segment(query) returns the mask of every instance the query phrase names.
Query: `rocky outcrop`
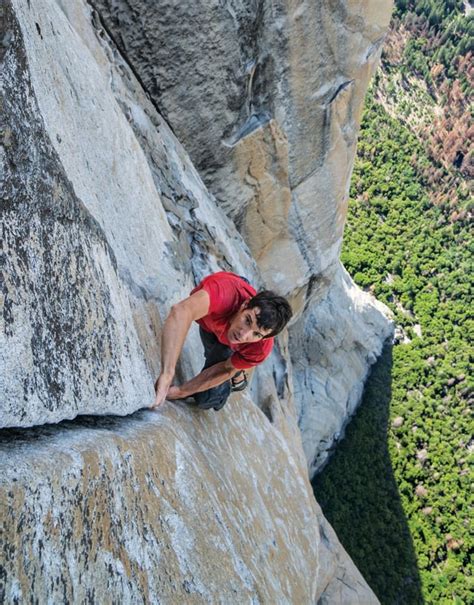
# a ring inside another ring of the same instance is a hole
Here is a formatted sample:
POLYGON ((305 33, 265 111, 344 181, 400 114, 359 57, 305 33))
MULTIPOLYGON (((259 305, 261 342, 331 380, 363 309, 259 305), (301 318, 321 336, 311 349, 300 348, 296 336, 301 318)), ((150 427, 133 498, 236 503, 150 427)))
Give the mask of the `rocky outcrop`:
POLYGON ((310 280, 322 276, 338 260, 346 212, 348 188, 362 103, 370 76, 377 64, 391 12, 391 1, 370 0, 327 4, 304 2, 235 0, 223 3, 216 0, 201 4, 163 0, 150 4, 135 0, 94 0, 106 25, 142 80, 146 88, 175 131, 221 206, 241 230, 268 283, 277 285, 285 294, 294 295, 304 286, 307 297, 295 300, 301 304, 311 298, 310 280))
POLYGON ((373 300, 371 296, 356 287, 345 270, 341 266, 331 286, 319 304, 298 320, 291 331, 291 350, 300 351, 299 360, 293 364, 294 399, 297 403, 297 414, 310 476, 323 466, 336 442, 342 438, 346 424, 354 413, 361 397, 363 385, 369 368, 381 352, 382 344, 389 333, 384 305, 373 300))
POLYGON ((107 27, 187 150, 219 205, 236 224, 257 263, 266 284, 289 297, 300 320, 290 331, 290 357, 296 368, 294 389, 310 472, 318 468, 353 411, 369 367, 393 329, 382 306, 350 285, 339 261, 357 133, 364 96, 370 77, 378 62, 392 7, 391 0, 354 0, 336 3, 238 0, 205 3, 160 1, 146 4, 139 0, 94 0, 107 27), (338 383, 327 389, 320 386, 328 381, 338 383), (331 300, 331 315, 326 311, 331 300))
POLYGON ((167 404, 162 413, 142 412, 126 419, 83 420, 59 426, 14 433, 0 444, 0 490, 5 526, 3 564, 6 575, 6 603, 23 603, 33 598, 39 602, 201 603, 350 603, 364 605, 378 602, 345 553, 313 498, 306 474, 306 467, 252 401, 241 396, 218 414, 191 411, 183 404, 167 404))
MULTIPOLYGON (((255 603, 318 602, 372 603, 376 600, 318 510, 309 486, 293 400, 287 334, 255 380, 252 391, 265 414, 246 397, 234 398, 222 412, 199 414, 181 404, 168 404, 158 412, 141 412, 129 418, 83 419, 48 427, 44 425, 80 415, 126 415, 151 403, 153 380, 158 370, 161 323, 172 303, 185 296, 202 275, 221 267, 247 274, 258 287, 264 282, 243 238, 215 202, 185 152, 107 36, 95 14, 85 2, 7 0, 3 9, 1 59, 3 82, 2 215, 6 256, 3 301, 1 420, 5 428, 1 435, 2 524, 7 528, 4 556, 7 601, 38 601, 207 602, 235 600, 236 594, 255 603)), ((194 331, 188 340, 178 373, 188 376, 202 364, 200 346, 194 331)), ((276 124, 269 125, 270 132, 284 155, 285 143, 276 124)), ((288 194, 281 193, 282 218, 288 210, 288 194)))

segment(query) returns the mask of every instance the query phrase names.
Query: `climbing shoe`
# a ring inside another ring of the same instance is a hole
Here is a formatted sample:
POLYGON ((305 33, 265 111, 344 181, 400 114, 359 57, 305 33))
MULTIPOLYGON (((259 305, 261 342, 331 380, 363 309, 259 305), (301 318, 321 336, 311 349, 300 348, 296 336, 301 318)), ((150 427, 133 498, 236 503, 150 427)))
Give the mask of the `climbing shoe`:
POLYGON ((246 388, 248 384, 247 377, 246 373, 242 370, 234 375, 231 380, 231 392, 238 392, 242 391, 246 388))

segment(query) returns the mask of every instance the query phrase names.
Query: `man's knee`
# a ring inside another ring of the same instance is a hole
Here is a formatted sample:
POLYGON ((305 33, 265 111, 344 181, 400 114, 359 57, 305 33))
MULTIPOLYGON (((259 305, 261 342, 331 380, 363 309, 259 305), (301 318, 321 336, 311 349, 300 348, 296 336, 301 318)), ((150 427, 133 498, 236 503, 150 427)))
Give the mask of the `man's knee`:
POLYGON ((223 384, 203 392, 197 393, 194 396, 197 407, 201 409, 209 409, 220 410, 226 403, 231 391, 230 381, 227 381, 223 384))

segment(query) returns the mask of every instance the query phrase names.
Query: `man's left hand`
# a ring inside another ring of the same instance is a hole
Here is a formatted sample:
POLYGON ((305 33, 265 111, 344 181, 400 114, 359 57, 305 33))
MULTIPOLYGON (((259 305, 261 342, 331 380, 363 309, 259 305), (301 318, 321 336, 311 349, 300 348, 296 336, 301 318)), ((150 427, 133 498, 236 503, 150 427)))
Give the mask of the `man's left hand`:
POLYGON ((166 399, 173 400, 185 398, 185 395, 181 392, 180 387, 176 386, 171 386, 168 391, 166 399))

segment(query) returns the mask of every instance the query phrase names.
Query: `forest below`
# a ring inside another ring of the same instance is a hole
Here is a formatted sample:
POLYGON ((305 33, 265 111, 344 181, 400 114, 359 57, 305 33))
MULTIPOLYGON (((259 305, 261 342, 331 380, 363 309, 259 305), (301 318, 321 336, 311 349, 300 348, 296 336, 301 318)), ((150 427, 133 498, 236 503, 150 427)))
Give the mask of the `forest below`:
POLYGON ((368 378, 361 406, 328 465, 313 481, 316 496, 346 549, 383 604, 465 604, 474 603, 472 513, 474 487, 473 386, 472 367, 474 322, 472 312, 474 242, 472 232, 473 127, 469 104, 474 82, 473 51, 474 21, 468 1, 398 0, 380 67, 367 97, 352 180, 342 260, 356 282, 390 307, 397 325, 394 344, 388 345, 368 378))

